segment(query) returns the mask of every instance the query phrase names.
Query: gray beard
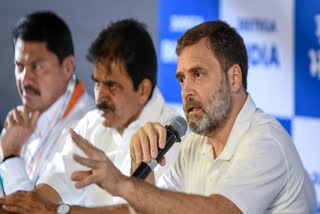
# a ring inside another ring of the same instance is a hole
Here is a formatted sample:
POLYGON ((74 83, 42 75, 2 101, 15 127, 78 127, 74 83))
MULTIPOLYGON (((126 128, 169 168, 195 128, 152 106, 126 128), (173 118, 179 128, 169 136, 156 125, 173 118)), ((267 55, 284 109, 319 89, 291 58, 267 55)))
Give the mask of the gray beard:
POLYGON ((187 113, 186 115, 189 127, 194 132, 200 135, 206 136, 214 134, 217 130, 223 127, 228 119, 232 108, 232 99, 230 90, 228 84, 224 83, 219 89, 217 94, 209 98, 207 107, 201 106, 203 113, 202 115, 195 115, 189 116, 187 113))

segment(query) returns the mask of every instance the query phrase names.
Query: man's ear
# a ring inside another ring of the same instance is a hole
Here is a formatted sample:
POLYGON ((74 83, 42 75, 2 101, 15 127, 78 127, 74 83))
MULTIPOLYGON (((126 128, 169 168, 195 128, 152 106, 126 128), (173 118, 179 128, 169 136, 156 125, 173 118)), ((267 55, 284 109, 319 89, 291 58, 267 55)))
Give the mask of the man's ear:
POLYGON ((139 96, 139 103, 143 105, 145 105, 147 102, 151 93, 152 88, 152 84, 150 80, 149 79, 145 79, 140 82, 142 83, 140 83, 137 91, 139 96))
POLYGON ((230 88, 232 92, 236 92, 240 90, 242 86, 242 72, 240 67, 237 63, 229 68, 227 72, 229 84, 230 88))
POLYGON ((68 56, 63 60, 62 65, 63 73, 66 81, 69 81, 75 68, 75 60, 74 56, 70 55, 68 56))

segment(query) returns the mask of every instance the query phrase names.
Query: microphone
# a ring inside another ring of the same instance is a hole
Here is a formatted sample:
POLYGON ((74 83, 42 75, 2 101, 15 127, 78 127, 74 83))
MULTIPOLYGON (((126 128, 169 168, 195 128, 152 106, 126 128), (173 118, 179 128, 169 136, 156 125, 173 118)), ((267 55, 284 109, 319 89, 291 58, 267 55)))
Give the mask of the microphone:
POLYGON ((167 130, 166 143, 164 148, 162 149, 158 148, 158 155, 156 159, 152 159, 149 163, 142 162, 139 166, 134 172, 131 176, 132 177, 140 178, 144 180, 149 174, 156 166, 158 163, 172 146, 176 142, 181 142, 181 141, 180 137, 184 136, 186 132, 187 128, 187 124, 185 120, 185 119, 180 116, 176 116, 178 117, 173 118, 170 124, 171 125, 166 125, 165 127, 167 130))

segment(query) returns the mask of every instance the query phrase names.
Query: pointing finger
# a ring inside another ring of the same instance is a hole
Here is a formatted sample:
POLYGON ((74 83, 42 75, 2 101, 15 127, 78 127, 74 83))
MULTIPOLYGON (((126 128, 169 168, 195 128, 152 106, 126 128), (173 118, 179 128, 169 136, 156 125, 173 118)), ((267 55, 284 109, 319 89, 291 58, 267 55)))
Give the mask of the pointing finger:
POLYGON ((82 157, 76 154, 73 155, 74 160, 82 165, 86 166, 90 168, 93 168, 94 169, 98 167, 99 161, 94 160, 87 158, 82 157))

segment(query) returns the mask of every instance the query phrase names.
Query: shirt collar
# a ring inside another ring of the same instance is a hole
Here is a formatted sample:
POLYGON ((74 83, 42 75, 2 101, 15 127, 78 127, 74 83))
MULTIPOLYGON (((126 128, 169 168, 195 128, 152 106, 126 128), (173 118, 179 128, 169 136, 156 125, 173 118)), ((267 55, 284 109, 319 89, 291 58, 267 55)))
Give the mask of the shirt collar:
POLYGON ((248 96, 244 105, 238 115, 236 119, 233 127, 227 140, 225 147, 223 151, 220 155, 219 158, 225 160, 230 160, 232 157, 239 142, 241 138, 248 129, 250 127, 251 119, 253 115, 256 110, 256 106, 249 93, 248 96))

